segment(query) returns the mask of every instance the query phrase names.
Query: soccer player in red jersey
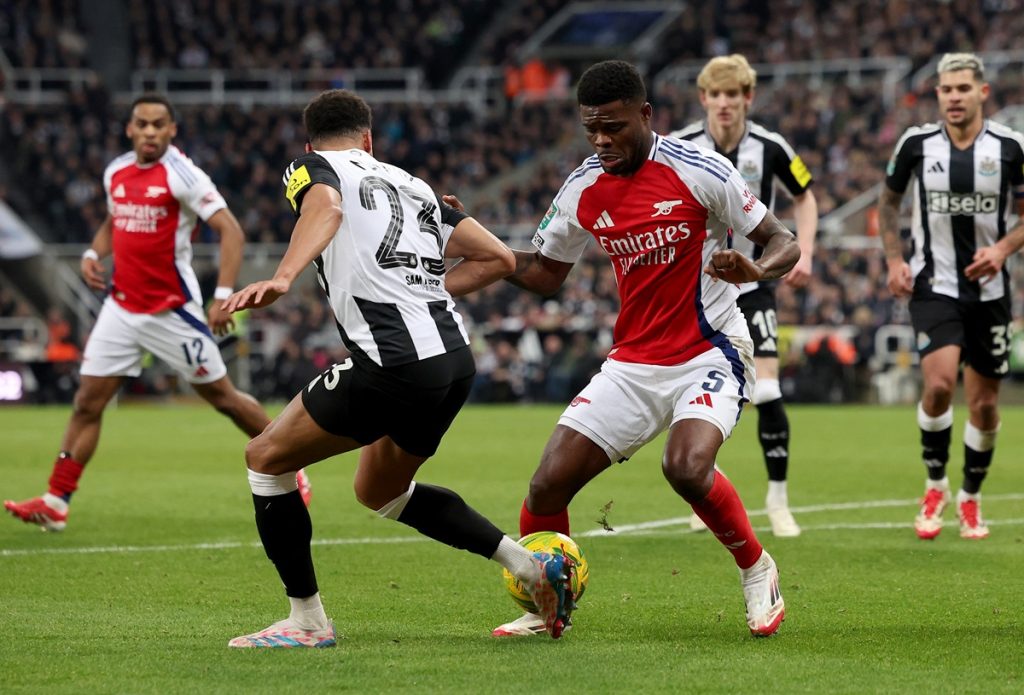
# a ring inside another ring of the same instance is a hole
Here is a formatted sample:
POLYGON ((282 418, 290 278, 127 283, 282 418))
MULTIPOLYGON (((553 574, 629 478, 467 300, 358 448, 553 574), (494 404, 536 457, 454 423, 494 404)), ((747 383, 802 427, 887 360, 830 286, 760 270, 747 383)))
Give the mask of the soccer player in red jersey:
MULTIPOLYGON (((133 102, 126 131, 133 149, 110 162, 103 176, 109 212, 81 260, 81 272, 91 289, 106 290, 106 278, 101 259, 111 255, 115 260, 111 288, 86 345, 73 409, 45 495, 20 502, 4 501, 4 507, 14 516, 52 531, 65 529, 70 499, 98 443, 104 409, 126 378, 140 375, 143 352, 148 352, 168 363, 207 401, 250 437, 258 435, 271 420, 255 398, 236 389, 229 378, 214 336, 229 333, 234 321, 217 300, 204 315, 199 285, 191 265, 191 237, 199 220, 205 221, 220 238, 220 265, 215 300, 229 297, 241 264, 244 235, 239 223, 208 176, 171 143, 177 131, 173 107, 163 95, 143 95, 133 102)), ((308 500, 308 480, 300 481, 308 500)))
MULTIPOLYGON (((672 488, 687 502, 734 557, 741 576, 749 628, 754 635, 772 635, 785 617, 776 565, 755 536, 741 500, 729 480, 714 468, 717 451, 731 432, 754 386, 753 345, 744 319, 736 304, 737 284, 779 278, 795 265, 801 253, 795 238, 752 193, 728 159, 691 143, 653 133, 644 82, 634 67, 624 61, 604 61, 586 70, 577 87, 582 124, 595 153, 567 178, 536 232, 533 251, 516 251, 517 270, 506 279, 521 287, 547 296, 556 292, 592 237, 608 255, 616 273, 621 305, 612 348, 599 374, 568 404, 547 444, 521 510, 520 531, 523 535, 544 530, 569 534, 568 503, 585 484, 614 463, 624 461, 662 432, 669 431, 661 469, 672 488), (765 250, 756 261, 728 247, 729 234, 747 237, 765 250)), ((534 634, 543 629, 535 616, 528 614, 493 631, 497 636, 534 634)))

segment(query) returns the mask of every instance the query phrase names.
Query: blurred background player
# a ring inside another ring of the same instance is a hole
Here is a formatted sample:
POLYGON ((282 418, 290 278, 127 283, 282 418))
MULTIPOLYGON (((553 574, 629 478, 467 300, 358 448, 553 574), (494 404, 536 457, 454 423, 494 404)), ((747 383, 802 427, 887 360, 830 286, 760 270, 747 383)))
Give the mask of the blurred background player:
MULTIPOLYGON (((614 463, 626 460, 647 443, 668 429, 661 470, 673 489, 686 501, 733 556, 739 568, 749 628, 754 635, 773 635, 785 617, 776 564, 758 541, 736 489, 714 466, 717 453, 737 422, 754 380, 751 339, 736 301, 739 284, 780 277, 792 268, 800 253, 795 239, 751 192, 727 159, 685 141, 656 135, 651 128, 652 110, 641 75, 624 61, 605 61, 589 67, 578 83, 577 98, 582 125, 595 152, 565 180, 534 236, 535 251, 516 251, 516 271, 506 279, 518 286, 548 296, 557 291, 593 236, 608 256, 615 271, 621 307, 614 331, 615 341, 600 371, 563 412, 547 444, 521 509, 520 534, 551 530, 570 535, 568 504, 583 486, 614 463), (764 249, 756 261, 729 247, 729 234, 749 238, 764 249)), ((494 630, 495 636, 526 636, 544 629, 540 617, 529 613, 494 630)))
POLYGON ((984 539, 990 532, 980 513, 980 488, 991 463, 1000 422, 998 407, 1000 383, 1009 373, 1010 318, 1010 283, 1004 261, 1024 245, 1024 135, 984 118, 983 106, 990 93, 981 59, 972 53, 944 54, 938 65, 937 97, 941 121, 908 129, 898 142, 888 166, 879 206, 879 223, 887 261, 889 290, 898 297, 910 296, 910 314, 921 359, 923 389, 918 408, 923 460, 929 477, 914 530, 921 539, 933 539, 941 532, 943 512, 951 498, 947 474, 953 417, 951 401, 961 362, 969 417, 965 424, 963 482, 956 499, 961 538, 984 539), (904 260, 899 224, 899 205, 911 179, 916 179, 912 233, 914 251, 909 263, 904 260), (1007 228, 1012 213, 1022 215, 1012 229, 1007 228))
POLYGON ((294 161, 284 174, 285 194, 298 218, 286 252, 272 279, 251 284, 225 302, 225 311, 266 307, 288 292, 294 279, 313 262, 350 356, 315 378, 245 450, 257 526, 265 551, 277 569, 292 607, 289 617, 255 633, 231 639, 230 648, 327 647, 336 645, 335 631, 321 604, 311 553, 312 523, 296 489, 295 472, 310 464, 361 447, 354 485, 357 499, 384 518, 396 520, 437 541, 495 560, 522 581, 544 614, 541 622, 556 639, 569 619, 568 571, 561 556, 533 553, 509 538, 450 489, 412 481, 420 466, 435 453, 442 438, 467 399, 476 370, 465 326, 451 298, 493 283, 513 270, 515 261, 510 249, 473 219, 444 203, 426 183, 397 167, 376 160, 372 155, 371 110, 361 98, 347 90, 329 90, 312 99, 302 115, 308 139, 307 154, 294 161), (444 258, 463 258, 449 273, 444 258))
MULTIPOLYGON (((697 77, 700 99, 707 118, 671 134, 713 150, 729 159, 745 181, 769 210, 774 211, 776 183, 780 183, 793 198, 793 209, 801 258, 782 280, 796 289, 806 286, 810 278, 818 220, 817 202, 810 186, 813 178, 801 159, 783 137, 747 119, 755 95, 756 73, 743 55, 733 54, 714 58, 707 63, 697 77)), ((754 359, 757 378, 751 399, 758 411, 758 434, 769 479, 766 508, 773 534, 782 537, 799 536, 800 530, 789 509, 787 485, 790 431, 779 382, 778 337, 774 283, 752 282, 740 284, 738 304, 746 320, 754 345, 754 359)), ((756 261, 764 249, 746 237, 733 236, 733 247, 756 261)), ((695 514, 691 519, 691 528, 704 529, 703 522, 695 514)))
MULTIPOLYGON (((232 317, 214 300, 205 316, 198 283, 191 265, 191 237, 199 219, 205 221, 220 238, 220 265, 215 299, 224 300, 231 292, 241 264, 244 234, 227 204, 207 175, 171 143, 177 132, 173 105, 163 96, 150 94, 134 99, 125 131, 133 148, 107 165, 103 180, 109 212, 81 260, 81 273, 93 290, 107 290, 102 258, 114 257, 112 284, 85 349, 72 413, 45 494, 21 502, 5 501, 4 506, 13 516, 55 532, 65 528, 71 497, 98 444, 103 411, 126 377, 138 377, 144 352, 149 352, 174 368, 207 401, 250 437, 260 434, 270 419, 256 400, 233 387, 213 335, 226 335, 233 327, 232 317)), ((308 481, 300 480, 308 498, 308 481)))

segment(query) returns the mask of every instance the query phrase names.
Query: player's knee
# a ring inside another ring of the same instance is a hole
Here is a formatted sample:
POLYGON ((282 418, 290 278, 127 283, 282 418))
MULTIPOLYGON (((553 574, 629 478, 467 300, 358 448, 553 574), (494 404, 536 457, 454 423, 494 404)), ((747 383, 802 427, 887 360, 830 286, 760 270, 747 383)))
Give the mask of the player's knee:
POLYGON ((277 474, 275 467, 276 460, 273 454, 273 449, 268 439, 262 436, 258 436, 248 442, 245 448, 245 459, 248 469, 259 473, 270 474, 277 474))
POLYGON ((999 424, 998 402, 997 398, 988 394, 985 394, 971 398, 968 406, 973 420, 984 423, 984 426, 980 428, 986 430, 995 428, 999 424))
POLYGON ((572 496, 566 485, 555 480, 538 469, 532 478, 529 485, 527 502, 530 509, 539 514, 554 513, 566 507, 572 496))
POLYGON ((932 406, 930 410, 938 410, 945 411, 950 403, 955 387, 955 379, 950 379, 945 376, 931 378, 927 380, 924 386, 922 396, 922 401, 925 405, 927 410, 929 410, 928 405, 932 406))
POLYGON ((73 410, 74 416, 80 419, 84 419, 95 420, 100 418, 109 400, 98 395, 79 390, 76 394, 73 403, 73 410))
POLYGON ((703 490, 714 466, 714 454, 699 447, 688 447, 684 449, 666 452, 662 461, 663 474, 675 490, 681 494, 692 493, 697 490, 703 490))

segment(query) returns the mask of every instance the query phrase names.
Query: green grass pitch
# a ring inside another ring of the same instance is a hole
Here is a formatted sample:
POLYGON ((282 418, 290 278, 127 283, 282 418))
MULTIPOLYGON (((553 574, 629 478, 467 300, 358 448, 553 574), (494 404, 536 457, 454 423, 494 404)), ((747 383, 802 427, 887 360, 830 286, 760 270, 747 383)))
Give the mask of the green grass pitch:
MULTIPOLYGON (((960 540, 951 508, 946 529, 935 542, 917 541, 910 526, 924 482, 913 407, 791 407, 792 447, 790 498, 805 534, 795 539, 772 539, 763 512, 765 476, 755 435, 756 413, 749 409, 718 461, 740 490, 762 539, 780 566, 788 617, 776 637, 756 640, 747 633, 737 574, 729 554, 706 534, 692 534, 685 523, 690 511, 670 490, 660 474, 661 441, 596 479, 571 505, 574 535, 588 554, 592 578, 571 630, 563 639, 496 640, 489 629, 517 615, 494 563, 425 540, 359 506, 351 491, 354 453, 312 467, 315 556, 323 599, 341 637, 338 648, 319 651, 233 651, 225 643, 286 616, 287 603, 276 575, 258 543, 243 462, 243 435, 204 405, 125 405, 107 412, 100 449, 83 478, 65 533, 48 535, 6 516, 0 524, 0 693, 241 693, 326 692, 381 693, 465 692, 470 693, 816 693, 1024 693, 1024 408, 1006 408, 983 508, 993 535, 980 543, 960 540), (612 503, 606 519, 618 534, 600 533, 601 508, 612 503)), ((505 530, 516 536, 520 503, 559 408, 478 406, 465 409, 419 479, 452 487, 505 530)), ((42 492, 68 409, 0 409, 0 497, 19 499, 42 492)), ((954 432, 951 482, 961 482, 963 407, 959 407, 954 432)))

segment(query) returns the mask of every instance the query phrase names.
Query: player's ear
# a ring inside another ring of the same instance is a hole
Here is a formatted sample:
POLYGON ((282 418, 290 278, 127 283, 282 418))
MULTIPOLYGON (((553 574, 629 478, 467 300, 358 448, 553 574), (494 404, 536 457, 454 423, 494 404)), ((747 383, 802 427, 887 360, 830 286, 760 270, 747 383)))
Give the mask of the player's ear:
POLYGON ((309 141, 307 141, 304 146, 304 149, 305 153, 311 153, 315 150, 309 141))
POLYGON ((363 148, 367 153, 372 155, 373 151, 372 142, 372 135, 370 131, 366 130, 363 134, 363 148))

